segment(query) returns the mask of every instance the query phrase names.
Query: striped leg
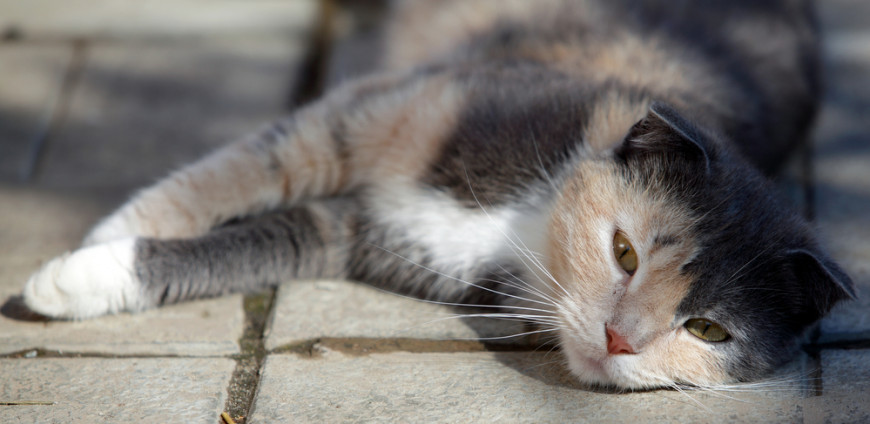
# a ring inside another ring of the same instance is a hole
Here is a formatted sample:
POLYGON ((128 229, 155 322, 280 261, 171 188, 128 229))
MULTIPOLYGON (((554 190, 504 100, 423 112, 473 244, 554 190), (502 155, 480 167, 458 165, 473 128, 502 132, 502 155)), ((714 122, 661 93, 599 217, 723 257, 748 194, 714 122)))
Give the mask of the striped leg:
POLYGON ((293 278, 335 278, 344 276, 347 262, 349 232, 352 228, 351 200, 336 199, 297 207, 287 211, 265 215, 215 229, 200 237, 183 239, 128 238, 91 246, 54 260, 30 278, 24 290, 25 301, 32 310, 53 317, 78 319, 125 311, 136 311, 164 304, 237 292, 253 292, 293 278))
POLYGON ((83 245, 87 246, 132 236, 163 238, 195 237, 204 234, 213 227, 235 217, 256 214, 293 204, 306 197, 332 195, 341 190, 343 168, 338 152, 330 141, 328 132, 320 125, 327 113, 325 106, 301 111, 296 117, 277 122, 264 131, 247 140, 229 145, 196 162, 173 173, 155 185, 141 191, 118 210, 101 221, 85 238, 83 245))

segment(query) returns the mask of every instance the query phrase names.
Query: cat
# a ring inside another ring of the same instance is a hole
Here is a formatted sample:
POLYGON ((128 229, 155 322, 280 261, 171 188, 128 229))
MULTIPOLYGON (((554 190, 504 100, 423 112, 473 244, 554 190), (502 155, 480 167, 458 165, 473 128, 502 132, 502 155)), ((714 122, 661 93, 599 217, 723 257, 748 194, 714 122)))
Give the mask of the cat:
POLYGON ((555 337, 570 371, 581 383, 635 389, 693 385, 704 386, 759 379, 791 357, 813 324, 837 302, 855 297, 853 282, 821 248, 808 222, 782 200, 767 177, 808 134, 820 93, 817 32, 811 3, 802 0, 762 1, 569 1, 396 1, 387 25, 381 66, 376 72, 345 83, 246 140, 225 147, 146 188, 94 227, 79 249, 48 262, 27 281, 22 294, 30 309, 53 318, 81 319, 235 292, 254 292, 290 279, 345 278, 434 301, 466 305, 490 305, 528 320, 555 337))

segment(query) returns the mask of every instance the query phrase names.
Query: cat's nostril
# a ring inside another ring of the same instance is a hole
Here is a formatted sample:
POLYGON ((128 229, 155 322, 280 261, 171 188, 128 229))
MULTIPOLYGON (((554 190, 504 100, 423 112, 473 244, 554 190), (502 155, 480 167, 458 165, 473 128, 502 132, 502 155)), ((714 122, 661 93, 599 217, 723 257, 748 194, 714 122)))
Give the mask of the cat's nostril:
POLYGON ((624 337, 609 327, 605 326, 607 342, 607 350, 609 354, 617 355, 618 354, 633 354, 635 353, 632 347, 624 337))

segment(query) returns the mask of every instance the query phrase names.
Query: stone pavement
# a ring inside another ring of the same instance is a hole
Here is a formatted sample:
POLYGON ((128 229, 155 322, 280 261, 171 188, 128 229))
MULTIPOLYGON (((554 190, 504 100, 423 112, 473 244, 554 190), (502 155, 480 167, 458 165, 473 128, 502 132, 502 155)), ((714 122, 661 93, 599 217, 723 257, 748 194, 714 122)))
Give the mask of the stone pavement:
POLYGON ((76 246, 89 227, 138 187, 290 110, 289 106, 316 94, 319 88, 364 71, 375 34, 369 31, 380 1, 318 3, 313 0, 186 0, 147 2, 100 0, 0 1, 0 253, 0 422, 218 422, 223 410, 240 422, 627 422, 870 422, 870 189, 870 20, 870 3, 863 0, 819 1, 826 35, 828 92, 810 158, 812 173, 797 165, 782 178, 785 189, 809 183, 809 196, 798 196, 814 213, 827 243, 858 284, 862 300, 841 306, 821 324, 818 339, 767 383, 720 392, 651 392, 620 394, 592 392, 577 387, 561 368, 558 353, 538 348, 527 338, 501 338, 524 330, 520 324, 456 318, 456 311, 341 281, 294 282, 269 293, 186 303, 136 315, 121 315, 80 322, 43 321, 26 313, 16 297, 28 275, 42 263, 76 246))

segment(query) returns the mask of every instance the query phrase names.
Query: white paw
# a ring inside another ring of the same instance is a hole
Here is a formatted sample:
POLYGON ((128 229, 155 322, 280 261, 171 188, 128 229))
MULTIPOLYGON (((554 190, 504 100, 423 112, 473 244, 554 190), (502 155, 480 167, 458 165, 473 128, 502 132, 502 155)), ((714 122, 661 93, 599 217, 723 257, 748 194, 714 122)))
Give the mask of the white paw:
POLYGON ((124 311, 137 311, 145 308, 141 288, 134 271, 135 249, 135 238, 128 238, 81 249, 54 259, 30 277, 23 291, 24 300, 27 306, 34 311, 52 317, 72 319, 89 318, 124 311))

